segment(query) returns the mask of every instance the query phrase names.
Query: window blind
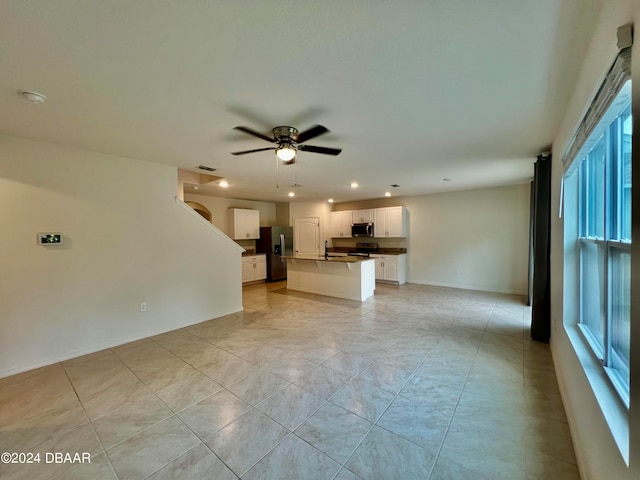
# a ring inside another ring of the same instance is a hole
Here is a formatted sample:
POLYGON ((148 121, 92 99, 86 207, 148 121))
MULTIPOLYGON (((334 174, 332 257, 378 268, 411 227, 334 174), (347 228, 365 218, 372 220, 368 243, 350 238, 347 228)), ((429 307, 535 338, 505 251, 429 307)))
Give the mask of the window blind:
POLYGON ((565 175, 578 166, 580 162, 575 162, 587 155, 601 136, 597 133, 600 128, 603 134, 611 120, 617 117, 628 103, 631 97, 631 46, 621 49, 578 127, 562 159, 565 175), (616 103, 612 109, 612 101, 618 96, 616 103), (620 108, 615 108, 617 104, 620 108))

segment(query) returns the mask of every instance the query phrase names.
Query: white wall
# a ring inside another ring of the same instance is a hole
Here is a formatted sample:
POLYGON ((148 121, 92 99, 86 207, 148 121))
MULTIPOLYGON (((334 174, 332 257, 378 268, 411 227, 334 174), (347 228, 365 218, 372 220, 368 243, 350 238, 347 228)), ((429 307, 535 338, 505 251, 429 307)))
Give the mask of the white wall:
MULTIPOLYGON (((576 453, 582 476, 585 480, 597 480, 605 478, 620 480, 640 478, 640 421, 638 409, 640 398, 637 368, 631 371, 632 406, 628 422, 630 434, 628 452, 631 468, 627 467, 600 407, 599 401, 592 392, 594 381, 606 386, 607 382, 595 360, 585 363, 580 361, 576 350, 581 352, 582 358, 590 358, 589 352, 579 346, 574 347, 569 338, 580 339, 576 332, 575 284, 568 271, 566 279, 563 274, 565 255, 573 255, 571 238, 564 239, 563 220, 558 217, 562 171, 561 159, 573 133, 617 53, 616 40, 617 27, 634 20, 636 25, 640 24, 639 10, 632 11, 632 0, 609 0, 605 5, 597 25, 569 106, 553 145, 551 261, 551 288, 552 296, 551 313, 552 327, 551 346, 559 384, 572 433, 576 453)), ((638 116, 637 102, 640 97, 640 50, 636 40, 632 61, 633 75, 634 117, 638 116)), ((631 349, 632 361, 638 366, 637 353, 640 348, 640 330, 632 320, 632 328, 631 349)), ((640 298, 640 282, 632 281, 632 318, 637 320, 638 304, 633 299, 640 298)), ((634 227, 634 238, 638 237, 638 223, 637 208, 640 204, 639 189, 633 188, 634 227)), ((634 185, 637 186, 638 131, 638 123, 634 121, 634 185)), ((638 256, 634 255, 633 269, 634 280, 638 278, 638 256)), ((615 410, 614 402, 610 402, 610 411, 615 410)), ((638 251, 635 241, 634 252, 638 251)), ((574 227, 567 226, 567 231, 574 227)))
MULTIPOLYGON (((373 239, 383 247, 406 247, 408 252, 408 282, 505 293, 526 294, 528 277, 530 184, 463 191, 358 202, 336 205, 335 211, 339 210, 399 205, 406 205, 408 213, 408 239, 373 239)), ((340 247, 354 240, 334 241, 340 247)))
POLYGON ((410 220, 408 282, 506 293, 525 294, 527 290, 530 202, 530 184, 456 192, 405 198, 410 220))
POLYGON ((289 214, 290 208, 290 203, 276 203, 276 226, 290 226, 290 218, 289 214))
POLYGON ((6 136, 0 136, 0 256, 2 275, 0 282, 0 377, 241 310, 242 306, 241 273, 241 249, 195 213, 175 200, 177 176, 176 168, 6 136), (64 245, 44 247, 36 244, 36 232, 61 231, 64 236, 64 245), (140 302, 148 302, 148 312, 140 313, 140 302))
POLYGON ((232 234, 228 220, 228 208, 239 208, 256 210, 260 210, 260 226, 271 226, 276 225, 276 204, 274 203, 228 198, 214 197, 190 193, 185 193, 184 197, 185 201, 194 201, 200 203, 208 208, 212 215, 212 223, 217 227, 228 235, 232 234))

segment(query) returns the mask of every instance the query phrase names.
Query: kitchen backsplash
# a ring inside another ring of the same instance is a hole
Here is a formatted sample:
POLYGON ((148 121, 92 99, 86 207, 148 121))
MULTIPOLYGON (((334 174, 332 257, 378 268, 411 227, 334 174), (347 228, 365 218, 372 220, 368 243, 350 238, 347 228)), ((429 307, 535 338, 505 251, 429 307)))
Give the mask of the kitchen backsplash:
POLYGON ((367 242, 371 242, 378 243, 379 248, 408 248, 408 243, 407 239, 397 239, 375 238, 355 238, 343 239, 333 238, 332 241, 334 247, 355 247, 357 243, 367 242))
POLYGON ((255 240, 236 240, 234 241, 246 250, 251 250, 255 252, 256 244, 255 240))

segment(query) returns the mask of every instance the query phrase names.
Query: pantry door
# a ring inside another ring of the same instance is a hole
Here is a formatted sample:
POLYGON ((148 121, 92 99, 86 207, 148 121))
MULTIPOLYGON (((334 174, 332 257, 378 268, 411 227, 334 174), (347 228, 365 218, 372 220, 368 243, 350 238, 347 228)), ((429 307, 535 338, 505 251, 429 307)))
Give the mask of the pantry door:
POLYGON ((317 258, 319 255, 319 219, 316 217, 303 217, 294 219, 294 256, 302 258, 317 258))

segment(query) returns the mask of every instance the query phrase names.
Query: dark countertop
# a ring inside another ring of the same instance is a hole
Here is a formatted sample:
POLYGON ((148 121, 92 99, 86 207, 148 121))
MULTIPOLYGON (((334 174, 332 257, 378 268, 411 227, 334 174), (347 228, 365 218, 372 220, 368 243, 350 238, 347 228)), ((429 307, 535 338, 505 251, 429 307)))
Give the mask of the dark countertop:
POLYGON ((288 260, 313 261, 317 261, 337 263, 357 263, 373 259, 366 257, 331 257, 325 258, 324 256, 320 257, 312 258, 304 258, 298 257, 286 256, 285 258, 288 260))
MULTIPOLYGON (((407 248, 379 248, 374 251, 370 251, 371 254, 379 254, 392 255, 407 254, 407 248)), ((358 252, 358 249, 355 247, 328 247, 327 250, 330 253, 353 253, 358 252)))
POLYGON ((252 256, 261 255, 267 255, 263 253, 256 253, 255 250, 244 250, 246 251, 242 252, 242 257, 252 256))

